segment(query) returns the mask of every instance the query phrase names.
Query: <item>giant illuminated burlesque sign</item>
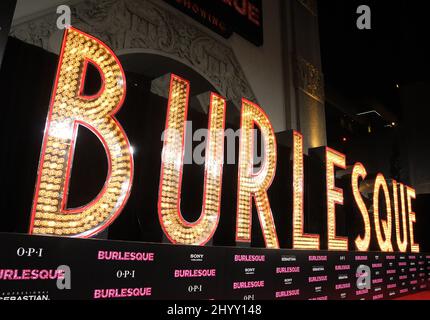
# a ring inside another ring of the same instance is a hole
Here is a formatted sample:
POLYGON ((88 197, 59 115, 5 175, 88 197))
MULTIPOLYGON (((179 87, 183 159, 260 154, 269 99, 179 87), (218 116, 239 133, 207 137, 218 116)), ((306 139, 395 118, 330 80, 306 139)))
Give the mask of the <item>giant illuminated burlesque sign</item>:
MULTIPOLYGON (((47 121, 41 155, 31 217, 30 234, 76 237, 90 237, 106 229, 118 216, 124 207, 130 194, 133 177, 133 157, 127 135, 115 117, 126 96, 126 81, 124 72, 115 54, 101 41, 74 28, 68 28, 65 33, 58 70, 47 121), (95 200, 82 208, 67 209, 67 196, 78 126, 84 126, 93 132, 104 146, 109 165, 105 185, 95 200), (100 74, 103 84, 99 92, 91 97, 83 94, 88 64, 95 66, 100 74)), ((167 238, 174 244, 204 245, 212 239, 222 213, 221 202, 226 104, 225 98, 213 93, 210 98, 207 146, 202 210, 199 219, 193 222, 186 221, 181 213, 180 202, 184 159, 184 151, 190 82, 172 74, 170 84, 158 201, 158 214, 160 223, 167 238)), ((236 217, 236 243, 251 243, 252 208, 255 203, 266 247, 275 249, 280 248, 273 214, 267 193, 276 174, 277 156, 276 137, 269 118, 259 106, 243 98, 242 105, 236 217), (264 142, 264 159, 260 172, 254 172, 253 131, 258 126, 264 142)), ((383 175, 378 175, 375 181, 373 195, 373 220, 359 190, 360 183, 366 179, 367 173, 362 163, 353 165, 351 180, 352 194, 365 227, 355 240, 356 251, 369 251, 373 228, 381 251, 419 252, 420 248, 414 239, 414 226, 416 218, 412 208, 412 201, 416 196, 414 189, 393 181, 391 190, 383 175), (385 198, 385 220, 381 216, 379 200, 385 198), (395 234, 391 231, 394 224, 395 234)), ((321 235, 305 233, 304 204, 304 171, 303 136, 294 130, 291 135, 293 174, 292 199, 293 205, 292 237, 293 249, 321 250, 321 235)), ((344 204, 344 190, 336 186, 336 170, 346 170, 346 156, 329 148, 324 148, 327 213, 327 249, 334 251, 348 251, 348 238, 337 235, 336 224, 336 208, 344 204)))

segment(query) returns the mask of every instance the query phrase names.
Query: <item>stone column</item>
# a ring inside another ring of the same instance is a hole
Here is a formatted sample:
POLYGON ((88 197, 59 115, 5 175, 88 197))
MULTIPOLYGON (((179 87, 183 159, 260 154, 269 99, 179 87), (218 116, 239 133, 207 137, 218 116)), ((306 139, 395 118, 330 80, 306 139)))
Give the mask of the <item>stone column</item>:
POLYGON ((402 128, 403 153, 407 153, 407 162, 409 170, 409 183, 415 188, 418 195, 430 194, 430 128, 429 124, 430 114, 429 94, 430 90, 430 83, 420 83, 416 84, 403 86, 401 92, 403 103, 404 122, 402 128))
POLYGON ((318 21, 316 0, 284 0, 282 4, 282 18, 283 24, 282 29, 284 48, 284 71, 286 102, 286 119, 287 127, 301 132, 304 136, 304 145, 306 154, 309 149, 326 145, 326 132, 323 75, 322 73, 318 21))
POLYGON ((16 0, 2 0, 0 3, 0 67, 1 65, 8 38, 11 24, 13 19, 14 14, 16 5, 16 0))
POLYGON ((430 252, 430 235, 427 228, 430 224, 430 216, 428 213, 430 206, 430 128, 429 124, 430 114, 430 104, 429 102, 430 82, 413 84, 403 85, 401 88, 401 94, 403 105, 403 122, 401 122, 401 153, 406 156, 402 159, 408 168, 409 178, 408 184, 416 190, 417 197, 412 203, 413 209, 416 213, 415 236, 415 242, 420 244, 421 252, 430 252))

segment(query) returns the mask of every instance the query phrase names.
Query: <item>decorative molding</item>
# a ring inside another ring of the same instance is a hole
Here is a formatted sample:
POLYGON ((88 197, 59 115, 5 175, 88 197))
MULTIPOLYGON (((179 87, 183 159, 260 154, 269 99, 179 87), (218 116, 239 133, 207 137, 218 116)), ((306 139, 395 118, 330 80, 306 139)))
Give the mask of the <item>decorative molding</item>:
POLYGON ((298 0, 312 15, 316 16, 318 15, 318 11, 317 0, 298 0))
POLYGON ((318 68, 303 58, 298 56, 296 56, 294 60, 295 80, 295 85, 306 94, 319 102, 324 103, 325 99, 324 82, 323 75, 318 68))
MULTIPOLYGON (((240 109, 242 96, 256 102, 255 96, 232 49, 209 35, 179 15, 150 0, 86 0, 71 6, 73 26, 98 38, 107 44, 118 54, 129 50, 153 53, 158 53, 184 63, 195 70, 209 81, 221 94, 231 101, 240 109)), ((57 41, 59 31, 56 26, 57 15, 53 12, 40 18, 16 26, 11 30, 11 35, 23 41, 52 51, 52 43, 57 41)))
POLYGON ((53 12, 56 12, 58 6, 63 5, 72 6, 72 5, 82 1, 83 0, 53 0, 48 3, 41 4, 40 9, 38 5, 37 8, 31 8, 31 13, 26 10, 20 10, 21 5, 27 6, 25 4, 29 0, 20 0, 21 4, 19 2, 17 5, 14 18, 12 23, 12 27, 18 26, 27 22, 32 21, 45 16, 53 12))
POLYGON ((153 80, 152 79, 151 86, 151 93, 152 93, 166 99, 168 99, 169 95, 169 86, 171 78, 171 74, 167 74, 160 77, 153 80))

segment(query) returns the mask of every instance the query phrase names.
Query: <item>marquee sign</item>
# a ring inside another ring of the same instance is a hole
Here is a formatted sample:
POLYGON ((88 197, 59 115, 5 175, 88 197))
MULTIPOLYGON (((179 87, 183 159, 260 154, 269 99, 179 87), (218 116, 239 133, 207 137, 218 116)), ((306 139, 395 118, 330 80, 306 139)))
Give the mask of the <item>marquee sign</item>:
MULTIPOLYGON (((132 187, 133 175, 133 157, 127 135, 115 117, 125 98, 126 79, 120 63, 114 53, 99 40, 74 28, 68 28, 65 33, 57 75, 47 120, 36 185, 29 234, 87 238, 103 231, 118 217, 127 202, 132 187), (68 186, 72 170, 72 161, 78 126, 85 126, 97 136, 104 147, 109 164, 109 171, 104 186, 97 197, 86 206, 75 209, 67 209, 68 186), (82 94, 89 63, 98 69, 103 84, 99 92, 91 97, 82 94)), ((191 84, 177 75, 171 75, 170 82, 158 200, 158 211, 159 221, 166 237, 173 244, 194 245, 203 246, 212 239, 222 213, 221 201, 226 103, 225 98, 213 93, 210 99, 207 147, 202 208, 200 216, 195 222, 186 221, 181 213, 180 204, 184 158, 184 146, 188 105, 191 84)), ((277 171, 277 141, 269 118, 259 106, 243 98, 242 104, 235 234, 237 244, 247 244, 251 243, 252 223, 252 209, 255 204, 266 248, 280 249, 275 216, 283 213, 272 211, 268 193, 277 171), (257 126, 260 130, 264 143, 264 159, 260 171, 255 172, 254 167, 253 131, 257 126)), ((357 163, 353 166, 350 182, 350 189, 364 227, 357 236, 354 244, 357 251, 362 252, 368 251, 371 239, 375 233, 380 251, 389 253, 394 251, 420 253, 420 247, 414 237, 415 214, 411 203, 416 196, 414 189, 394 181, 391 188, 383 175, 379 174, 374 183, 372 216, 364 201, 359 184, 366 179, 367 173, 363 164, 357 163), (395 225, 395 234, 391 231, 395 225)), ((346 169, 346 156, 326 146, 317 150, 325 166, 326 234, 310 234, 305 231, 308 227, 304 218, 304 175, 303 136, 298 132, 292 131, 290 139, 293 152, 293 179, 291 196, 293 201, 292 249, 320 250, 324 238, 324 247, 331 251, 344 252, 349 250, 349 239, 339 235, 336 224, 339 209, 345 202, 344 194, 346 190, 336 185, 336 173, 346 169)))
POLYGON ((236 33, 258 46, 263 45, 263 15, 262 0, 213 0, 209 1, 203 0, 163 0, 198 21, 213 31, 226 38, 230 37, 232 33, 236 33))

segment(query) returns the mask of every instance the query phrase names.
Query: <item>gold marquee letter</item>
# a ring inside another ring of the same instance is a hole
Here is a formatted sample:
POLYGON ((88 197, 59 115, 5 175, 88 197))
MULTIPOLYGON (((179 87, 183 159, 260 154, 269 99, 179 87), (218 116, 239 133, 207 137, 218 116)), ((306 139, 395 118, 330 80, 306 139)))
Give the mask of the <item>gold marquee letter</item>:
POLYGON ((414 231, 413 224, 416 223, 416 215, 413 211, 412 206, 412 199, 416 199, 416 192, 413 188, 407 187, 407 202, 408 206, 409 224, 410 239, 411 247, 411 251, 415 253, 419 253, 420 252, 420 248, 419 244, 416 244, 414 238, 414 231))
POLYGON ((394 205, 395 221, 396 239, 398 247, 400 252, 406 252, 407 250, 408 242, 406 209, 405 206, 405 196, 404 185, 400 183, 401 206, 402 220, 402 224, 403 238, 402 240, 401 233, 399 212, 398 189, 397 181, 393 180, 392 185, 393 183, 393 193, 394 205))
POLYGON ((190 86, 188 82, 172 74, 171 80, 166 127, 162 157, 162 168, 160 184, 158 210, 160 222, 165 234, 171 242, 176 244, 203 245, 210 241, 218 225, 220 214, 220 208, 224 151, 224 135, 226 103, 224 99, 215 94, 211 94, 208 130, 209 128, 209 133, 206 151, 203 209, 200 217, 196 223, 190 223, 184 220, 180 210, 180 204, 184 150, 184 141, 186 133, 186 124, 190 86))
POLYGON ((247 243, 251 242, 252 204, 252 198, 255 198, 256 205, 259 219, 265 241, 266 247, 271 248, 279 248, 278 239, 271 209, 267 193, 268 189, 271 185, 276 172, 277 151, 276 138, 271 124, 267 116, 261 108, 247 100, 243 99, 242 104, 242 116, 240 144, 238 189, 237 210, 236 241, 247 243), (254 173, 253 152, 254 124, 260 128, 264 141, 265 150, 264 152, 265 156, 264 163, 261 170, 256 174, 254 173))
POLYGON ((371 239, 371 231, 370 220, 368 210, 364 202, 361 194, 359 188, 359 179, 364 180, 367 175, 367 171, 362 163, 356 163, 353 169, 351 183, 352 181, 352 185, 353 195, 356 203, 362 216, 364 224, 364 237, 358 236, 355 241, 355 244, 358 251, 365 252, 369 250, 370 243, 371 239))
POLYGON ((304 174, 303 137, 299 132, 293 131, 293 249, 320 250, 320 240, 319 235, 304 234, 304 206, 303 202, 304 194, 304 174))
POLYGON ((335 184, 335 167, 346 169, 346 156, 330 148, 326 148, 326 166, 327 200, 327 217, 328 239, 328 250, 343 251, 348 251, 348 238, 344 237, 336 237, 336 204, 343 205, 344 199, 343 194, 343 190, 336 187, 335 184))
POLYGON ((382 252, 394 252, 391 241, 392 235, 392 216, 391 203, 389 191, 387 183, 383 175, 379 173, 375 182, 373 199, 374 211, 374 219, 376 234, 379 246, 382 252), (382 188, 385 196, 387 215, 387 220, 381 220, 379 214, 379 196, 381 187, 382 188), (381 230, 381 225, 382 223, 382 228, 384 235, 382 235, 381 230))
POLYGON ((41 154, 30 225, 30 234, 82 237, 89 237, 100 232, 113 222, 120 213, 128 199, 133 178, 133 161, 127 136, 114 116, 121 107, 125 97, 126 86, 124 73, 118 59, 110 49, 99 40, 73 28, 68 28, 65 33, 55 85, 53 91, 41 154), (80 125, 89 129, 98 137, 105 149, 108 160, 108 177, 102 190, 95 200, 81 208, 67 209, 67 195, 78 129, 80 125), (102 79, 102 87, 95 96, 83 96, 87 64, 92 63, 98 70, 102 79))

